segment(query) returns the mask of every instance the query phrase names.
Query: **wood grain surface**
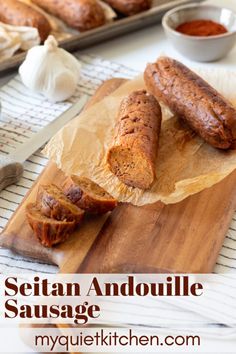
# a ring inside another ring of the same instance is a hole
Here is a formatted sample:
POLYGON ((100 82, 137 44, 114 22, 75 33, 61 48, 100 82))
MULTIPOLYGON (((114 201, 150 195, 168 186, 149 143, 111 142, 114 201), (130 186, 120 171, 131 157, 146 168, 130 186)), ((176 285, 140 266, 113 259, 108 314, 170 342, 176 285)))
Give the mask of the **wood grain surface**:
MULTIPOLYGON (((50 162, 36 181, 31 189, 26 195, 24 199, 8 223, 6 227, 0 236, 0 246, 8 248, 20 254, 41 260, 50 263, 57 264, 62 272, 67 273, 73 273, 79 266, 92 244, 104 223, 108 215, 97 217, 87 218, 81 227, 75 231, 71 237, 65 242, 53 248, 49 248, 43 247, 34 235, 26 219, 25 210, 25 206, 30 202, 35 202, 39 185, 42 184, 54 183, 60 186, 64 183, 66 177, 62 171, 58 169, 54 163, 50 162)), ((107 81, 97 92, 94 96, 88 103, 85 109, 88 108, 112 92, 127 80, 121 79, 113 79, 107 81)))
MULTIPOLYGON (((49 163, 8 224, 0 238, 0 245, 14 250, 19 253, 59 265, 60 271, 64 273, 79 272, 91 273, 108 272, 156 272, 203 273, 212 272, 236 206, 236 173, 234 172, 220 183, 179 203, 172 205, 166 205, 159 203, 142 207, 136 207, 126 204, 121 204, 109 215, 101 217, 87 219, 83 226, 79 229, 63 244, 50 249, 44 248, 35 238, 25 218, 25 204, 35 200, 39 183, 49 183, 57 181, 59 187, 66 177, 53 163, 49 163)), ((103 84, 89 104, 93 104, 120 86, 124 79, 113 79, 103 84)))

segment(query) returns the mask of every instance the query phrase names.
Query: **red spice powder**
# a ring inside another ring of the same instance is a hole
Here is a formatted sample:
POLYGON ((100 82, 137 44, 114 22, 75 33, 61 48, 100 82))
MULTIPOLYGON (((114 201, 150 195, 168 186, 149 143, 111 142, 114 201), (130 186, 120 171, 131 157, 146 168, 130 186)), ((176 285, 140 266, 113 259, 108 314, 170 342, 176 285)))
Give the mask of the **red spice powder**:
POLYGON ((211 36, 223 34, 228 32, 226 28, 221 24, 213 21, 211 20, 194 20, 192 21, 183 23, 179 25, 176 29, 176 31, 177 31, 184 34, 192 36, 211 36))

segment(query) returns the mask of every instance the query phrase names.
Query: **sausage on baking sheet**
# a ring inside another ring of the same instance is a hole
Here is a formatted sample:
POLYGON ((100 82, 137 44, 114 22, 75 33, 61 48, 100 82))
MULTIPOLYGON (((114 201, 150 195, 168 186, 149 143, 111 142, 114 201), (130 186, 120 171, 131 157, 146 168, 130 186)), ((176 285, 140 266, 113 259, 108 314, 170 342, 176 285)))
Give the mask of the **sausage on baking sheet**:
POLYGON ((150 9, 152 2, 152 0, 103 0, 108 4, 115 10, 119 12, 124 15, 129 16, 139 13, 146 10, 150 9))
POLYGON ((208 143, 214 147, 222 149, 232 148, 235 146, 236 134, 236 110, 230 102, 229 102, 219 93, 200 77, 185 66, 177 61, 167 57, 162 57, 152 64, 148 64, 144 73, 144 78, 148 91, 165 104, 176 114, 181 118, 200 136, 208 143))
POLYGON ((143 90, 139 90, 131 93, 129 96, 125 97, 121 104, 118 115, 118 119, 113 144, 110 148, 107 155, 107 160, 110 170, 124 183, 129 186, 136 187, 142 189, 148 189, 154 181, 155 177, 155 165, 157 156, 159 136, 161 125, 162 115, 160 106, 154 97, 143 90))
POLYGON ((66 0, 68 1, 60 0, 32 0, 34 3, 46 11, 59 18, 64 21, 67 25, 80 31, 84 31, 101 26, 106 22, 105 14, 104 10, 97 0, 66 0))
POLYGON ((0 21, 7 24, 17 26, 24 26, 33 27, 37 28, 42 42, 47 38, 50 33, 51 29, 50 25, 48 21, 45 16, 34 9, 28 5, 17 0, 0 0, 0 21))

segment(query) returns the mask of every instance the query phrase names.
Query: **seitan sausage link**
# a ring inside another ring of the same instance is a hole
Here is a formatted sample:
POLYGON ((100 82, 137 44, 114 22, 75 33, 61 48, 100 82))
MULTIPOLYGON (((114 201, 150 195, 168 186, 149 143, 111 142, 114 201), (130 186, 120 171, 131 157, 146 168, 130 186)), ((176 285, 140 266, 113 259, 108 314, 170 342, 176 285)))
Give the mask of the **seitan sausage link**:
POLYGON ((148 91, 165 104, 178 116, 182 119, 200 136, 208 143, 212 146, 218 148, 223 149, 234 148, 236 137, 236 110, 230 102, 229 102, 219 93, 200 77, 185 66, 177 61, 167 57, 160 57, 156 63, 147 65, 144 75, 144 78, 148 91))
POLYGON ((124 15, 129 16, 134 15, 143 11, 150 9, 152 2, 151 0, 105 0, 106 4, 107 3, 113 8, 117 11, 124 15))
POLYGON ((33 0, 34 3, 46 11, 59 18, 64 21, 67 25, 80 31, 85 31, 94 28, 98 27, 104 24, 106 20, 104 11, 101 5, 95 0, 33 0))
POLYGON ((34 9, 28 5, 17 0, 0 0, 0 21, 7 24, 17 26, 25 26, 37 28, 42 42, 47 38, 50 33, 51 29, 50 25, 48 21, 45 16, 34 9))
POLYGON ((129 186, 136 187, 142 189, 149 189, 155 178, 155 169, 158 147, 159 136, 161 125, 161 121, 162 117, 160 105, 152 95, 147 94, 143 89, 132 93, 122 101, 119 111, 115 137, 112 145, 108 152, 107 160, 110 170, 124 183, 129 186))

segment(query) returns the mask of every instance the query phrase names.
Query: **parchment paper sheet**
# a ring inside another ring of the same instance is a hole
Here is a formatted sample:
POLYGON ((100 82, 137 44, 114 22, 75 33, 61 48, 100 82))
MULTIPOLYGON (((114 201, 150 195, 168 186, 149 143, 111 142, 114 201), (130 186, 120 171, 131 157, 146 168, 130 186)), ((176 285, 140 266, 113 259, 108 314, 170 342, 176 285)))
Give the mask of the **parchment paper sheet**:
MULTIPOLYGON (((72 121, 53 137, 44 150, 44 154, 55 162, 67 175, 74 174, 85 176, 98 183, 121 202, 128 202, 139 206, 161 201, 167 204, 178 202, 191 195, 211 186, 220 181, 232 172, 236 167, 236 151, 221 151, 214 148, 205 143, 186 126, 169 112, 167 108, 163 106, 163 119, 156 170, 157 179, 150 190, 144 191, 136 188, 128 187, 110 172, 106 163, 106 154, 109 146, 112 142, 118 109, 122 98, 134 90, 146 87, 141 76, 124 84, 110 96, 101 101, 72 121)), ((236 72, 216 69, 204 69, 196 71, 236 105, 236 72)))

